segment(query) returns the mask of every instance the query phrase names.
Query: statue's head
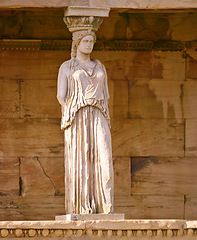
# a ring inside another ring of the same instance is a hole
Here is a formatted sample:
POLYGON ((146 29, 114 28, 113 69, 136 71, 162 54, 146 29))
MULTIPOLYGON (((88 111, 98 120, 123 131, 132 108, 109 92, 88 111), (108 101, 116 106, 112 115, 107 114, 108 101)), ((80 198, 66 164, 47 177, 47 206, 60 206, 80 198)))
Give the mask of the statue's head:
POLYGON ((72 38, 72 42, 71 57, 74 58, 76 57, 77 53, 77 49, 82 52, 88 54, 92 52, 93 47, 96 40, 96 35, 94 31, 88 30, 83 30, 79 31, 73 32, 72 38))

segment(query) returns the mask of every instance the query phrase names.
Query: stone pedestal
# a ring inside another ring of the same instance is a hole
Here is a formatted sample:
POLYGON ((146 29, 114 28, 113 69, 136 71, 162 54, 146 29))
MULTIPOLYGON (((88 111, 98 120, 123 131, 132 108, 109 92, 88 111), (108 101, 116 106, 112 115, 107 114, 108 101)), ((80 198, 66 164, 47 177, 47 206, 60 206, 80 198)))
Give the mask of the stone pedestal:
POLYGON ((66 214, 68 215, 64 215, 56 216, 55 219, 57 221, 78 221, 92 221, 96 220, 103 221, 111 221, 124 220, 125 218, 124 214, 66 214))

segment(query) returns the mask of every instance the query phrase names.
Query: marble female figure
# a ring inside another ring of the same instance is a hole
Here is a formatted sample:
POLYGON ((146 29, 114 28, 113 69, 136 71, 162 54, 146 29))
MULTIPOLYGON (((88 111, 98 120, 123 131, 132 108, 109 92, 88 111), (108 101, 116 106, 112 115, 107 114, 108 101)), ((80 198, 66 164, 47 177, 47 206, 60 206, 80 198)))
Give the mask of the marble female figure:
POLYGON ((57 98, 62 107, 62 119, 61 126, 64 131, 65 141, 65 206, 67 214, 112 213, 113 211, 113 169, 111 143, 110 124, 108 105, 108 99, 109 97, 107 83, 107 77, 105 68, 99 60, 91 60, 90 57, 96 38, 94 31, 90 30, 80 30, 73 33, 73 38, 71 55, 71 59, 63 63, 59 69, 58 82, 58 89, 57 98))

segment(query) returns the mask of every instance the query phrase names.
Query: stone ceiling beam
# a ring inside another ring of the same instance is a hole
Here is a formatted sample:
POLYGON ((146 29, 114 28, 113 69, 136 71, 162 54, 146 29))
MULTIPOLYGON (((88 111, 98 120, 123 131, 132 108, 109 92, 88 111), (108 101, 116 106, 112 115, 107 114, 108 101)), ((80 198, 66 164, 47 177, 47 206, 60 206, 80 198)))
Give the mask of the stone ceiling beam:
POLYGON ((48 1, 42 0, 0 0, 0 10, 5 9, 28 8, 43 8, 47 7, 54 8, 62 8, 70 6, 78 6, 93 7, 116 8, 127 9, 152 10, 158 10, 175 9, 173 10, 182 9, 186 9, 184 10, 191 9, 196 9, 197 7, 197 1, 195 0, 172 0, 174 1, 168 0, 164 1, 158 0, 130 0, 132 1, 124 0, 46 0, 48 1))

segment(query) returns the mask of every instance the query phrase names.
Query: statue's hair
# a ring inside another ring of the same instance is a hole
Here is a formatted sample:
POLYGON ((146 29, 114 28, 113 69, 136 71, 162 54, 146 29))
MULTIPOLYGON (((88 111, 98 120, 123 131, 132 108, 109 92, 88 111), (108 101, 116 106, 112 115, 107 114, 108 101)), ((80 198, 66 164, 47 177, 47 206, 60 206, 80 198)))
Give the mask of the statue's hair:
POLYGON ((82 39, 83 38, 88 35, 89 35, 93 36, 94 40, 95 43, 96 41, 96 35, 94 31, 90 30, 81 30, 79 31, 73 32, 72 37, 72 41, 71 54, 71 58, 76 58, 77 52, 77 48, 79 44, 82 39))

